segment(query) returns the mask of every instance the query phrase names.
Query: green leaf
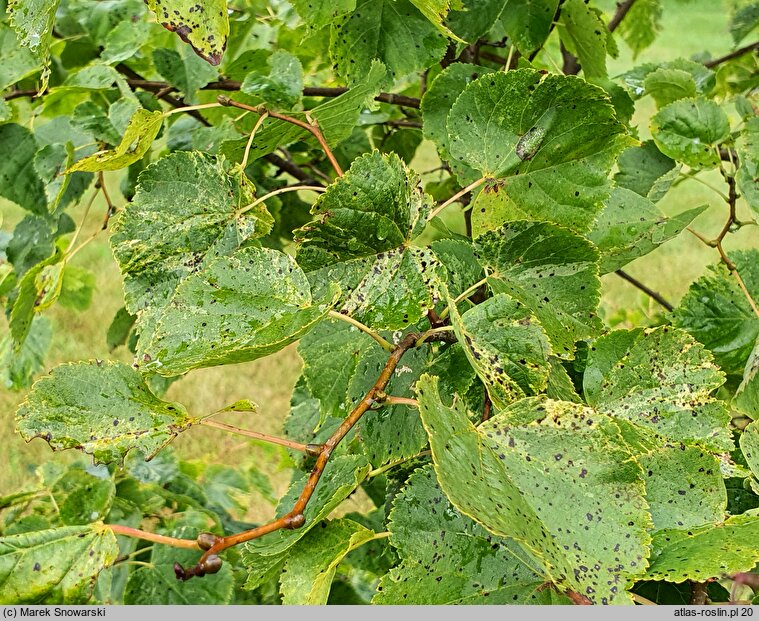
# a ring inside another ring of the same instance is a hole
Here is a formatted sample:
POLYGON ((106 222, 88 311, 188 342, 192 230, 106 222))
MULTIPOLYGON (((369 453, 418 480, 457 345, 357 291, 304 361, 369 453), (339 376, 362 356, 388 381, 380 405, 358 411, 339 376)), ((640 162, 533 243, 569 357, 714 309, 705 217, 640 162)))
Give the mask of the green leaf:
POLYGON ((176 436, 196 422, 179 403, 162 401, 153 395, 141 375, 134 369, 122 362, 92 362, 69 363, 56 367, 50 374, 37 382, 17 412, 17 430, 28 441, 36 437, 44 438, 54 450, 76 448, 94 456, 96 461, 108 463, 122 459, 129 450, 136 448, 151 457, 176 436), (92 385, 99 388, 93 391, 87 389, 92 385))
MULTIPOLYGON (((457 98, 469 83, 485 74, 491 73, 494 71, 482 66, 465 63, 453 63, 440 72, 432 82, 421 100, 421 110, 423 118, 423 129, 424 137, 434 142, 442 160, 450 160, 447 124, 448 115, 457 98)), ((475 174, 470 169, 466 172, 471 175, 475 174)), ((453 161, 456 166, 465 166, 453 161)))
MULTIPOLYGON (((343 140, 351 136, 363 108, 369 104, 378 93, 386 72, 384 66, 378 62, 372 62, 370 67, 348 91, 310 110, 309 115, 317 121, 327 143, 330 147, 334 147, 343 140)), ((264 122, 250 145, 249 154, 249 162, 270 153, 280 146, 286 146, 294 142, 310 138, 311 134, 298 126, 278 119, 269 118, 264 122)), ((248 142, 248 137, 237 140, 225 141, 219 151, 231 160, 241 161, 248 142)), ((298 113, 293 114, 298 117, 298 113)))
MULTIPOLYGON (((527 56, 542 47, 550 33, 553 20, 559 3, 555 0, 507 0, 503 5, 501 16, 505 29, 521 54, 527 56)), ((478 11, 479 7, 475 5, 469 10, 478 11)))
POLYGON ((108 329, 106 336, 106 342, 110 351, 115 349, 120 346, 125 344, 135 322, 136 317, 128 312, 123 306, 116 313, 108 329))
POLYGON ((200 271, 187 277, 178 285, 171 301, 163 311, 149 339, 141 338, 138 344, 138 356, 143 362, 142 367, 166 376, 180 375, 192 369, 248 361, 272 354, 298 339, 325 316, 336 299, 336 290, 325 300, 312 300, 310 286, 305 275, 292 258, 276 250, 246 247, 227 257, 219 257, 200 271))
POLYGON ((516 221, 504 225, 500 229, 486 233, 475 240, 475 251, 480 262, 488 271, 488 282, 495 293, 507 293, 528 308, 539 321, 551 341, 555 355, 571 359, 575 341, 591 336, 600 331, 601 323, 596 313, 600 294, 600 284, 598 276, 598 253, 592 244, 585 239, 565 229, 546 223, 516 221))
POLYGON ((637 57, 640 53, 651 45, 656 39, 661 29, 662 6, 660 0, 637 0, 631 7, 623 20, 619 23, 616 31, 623 39, 633 52, 633 58, 637 57))
POLYGON ((426 69, 443 57, 447 46, 446 39, 409 0, 357 0, 355 11, 333 23, 330 44, 330 56, 337 74, 348 81, 348 85, 355 83, 368 73, 373 60, 379 60, 386 66, 390 82, 395 82, 409 74, 426 69))
POLYGON ((58 302, 63 307, 75 310, 82 311, 87 310, 92 302, 93 294, 96 284, 95 274, 88 270, 74 265, 66 264, 63 271, 62 276, 61 287, 58 302))
POLYGON ((696 82, 690 73, 682 69, 662 68, 648 74, 643 82, 646 92, 652 96, 659 108, 684 98, 694 98, 697 94, 696 82))
POLYGON ((727 493, 720 469, 720 463, 718 458, 696 447, 668 447, 657 449, 639 457, 638 461, 646 474, 646 498, 653 521, 655 530, 670 529, 688 529, 706 524, 721 522, 725 517, 727 505, 727 493))
POLYGON ((715 102, 702 98, 689 98, 679 100, 664 107, 652 118, 650 126, 652 135, 659 149, 666 155, 695 168, 712 168, 717 166, 721 160, 715 148, 730 136, 729 121, 724 111, 715 102))
POLYGON ((478 524, 458 511, 441 491, 431 466, 412 473, 401 493, 396 496, 389 518, 390 542, 397 550, 403 562, 383 577, 372 603, 379 604, 430 605, 465 604, 543 604, 567 602, 551 588, 541 589, 543 582, 541 572, 533 568, 535 561, 528 565, 521 559, 531 558, 511 541, 493 536, 478 524))
MULTIPOLYGON (((234 591, 234 578, 232 569, 228 563, 224 563, 218 573, 186 582, 177 580, 173 567, 177 562, 185 566, 192 566, 198 561, 199 551, 154 545, 150 557, 149 566, 140 567, 130 574, 124 592, 124 604, 131 605, 219 605, 231 603, 234 591)), ((183 525, 175 528, 166 534, 170 536, 189 539, 197 537, 198 529, 183 525)))
POLYGON ((551 366, 548 359, 551 353, 551 347, 545 333, 537 320, 524 306, 506 294, 500 294, 484 301, 460 316, 452 301, 449 302, 451 321, 458 340, 462 345, 470 363, 486 386, 493 404, 499 408, 527 395, 538 394, 546 389, 551 366))
POLYGON ((317 30, 337 22, 339 18, 353 11, 356 6, 356 0, 292 0, 292 3, 298 13, 307 24, 312 28, 317 30))
POLYGON ((338 565, 351 550, 372 539, 375 533, 354 521, 345 518, 322 523, 323 528, 310 531, 292 551, 288 556, 283 569, 280 589, 283 596, 282 605, 321 605, 326 604, 338 565))
POLYGON ((269 75, 264 75, 255 71, 247 74, 241 85, 240 90, 246 94, 259 97, 269 106, 288 109, 296 105, 301 99, 303 88, 303 68, 297 57, 285 50, 277 50, 267 60, 270 70, 269 75))
POLYGON ((654 203, 631 190, 617 187, 612 193, 588 236, 601 253, 600 272, 604 274, 615 271, 635 259, 655 250, 658 246, 677 236, 697 217, 707 209, 709 205, 704 205, 690 209, 670 219, 665 216, 654 203))
POLYGON ((729 27, 735 45, 737 45, 749 34, 759 26, 759 2, 751 2, 739 8, 732 17, 729 27))
POLYGON ((569 51, 577 57, 584 74, 588 78, 607 76, 606 64, 608 30, 598 11, 588 3, 583 0, 567 0, 561 6, 561 30, 562 40, 569 51))
POLYGON ((44 273, 47 268, 62 268, 61 261, 63 257, 59 251, 54 255, 37 264, 25 273, 18 286, 18 292, 11 311, 9 321, 10 332, 14 342, 15 350, 19 351, 30 330, 35 313, 44 308, 45 296, 49 289, 54 289, 53 295, 57 297, 57 289, 61 284, 55 280, 55 272, 46 279, 44 273))
POLYGON ((614 176, 615 183, 620 187, 629 189, 644 197, 649 198, 652 202, 657 202, 666 194, 675 178, 679 173, 680 167, 670 158, 662 153, 653 141, 649 140, 644 142, 641 146, 631 147, 621 153, 617 162, 619 171, 614 176))
POLYGON ((25 46, 20 45, 15 32, 3 22, 0 26, 0 55, 3 59, 3 63, 0 69, 0 90, 3 90, 38 71, 40 64, 34 54, 25 46))
POLYGON ((536 219, 548 220, 581 231, 587 230, 610 190, 608 175, 617 153, 629 142, 603 90, 574 77, 544 75, 530 68, 483 76, 468 85, 452 107, 447 123, 451 161, 473 168, 477 173, 458 172, 468 182, 480 176, 505 179, 491 187, 491 199, 499 198, 495 204, 478 205, 478 200, 486 195, 487 189, 480 192, 472 207, 474 230, 479 231, 495 228, 507 220, 536 219))
POLYGON ((182 56, 174 50, 163 48, 156 48, 151 55, 160 75, 184 94, 186 99, 192 100, 195 96, 196 91, 212 81, 218 78, 218 72, 200 59, 197 55, 193 54, 188 48, 184 48, 182 56))
MULTIPOLYGON (((673 316, 674 323, 688 332, 711 351, 720 367, 728 374, 742 375, 747 361, 759 336, 759 321, 739 285, 722 263, 709 266, 707 274, 692 284, 673 316)), ((759 249, 731 252, 729 258, 733 261, 749 292, 755 300, 759 297, 759 249)))
POLYGON ((424 226, 431 201, 422 189, 420 176, 409 169, 397 155, 373 151, 354 160, 349 170, 320 195, 311 211, 317 218, 294 233, 299 244, 298 255, 299 263, 307 272, 335 263, 373 255, 398 248, 420 233, 424 226))
POLYGON ((6 155, 0 159, 0 195, 17 204, 28 211, 40 215, 47 214, 47 199, 44 186, 33 165, 33 161, 38 148, 34 135, 26 128, 16 124, 9 123, 0 125, 0 146, 6 155))
POLYGON ((82 470, 70 469, 56 483, 52 490, 52 495, 59 510, 61 521, 68 526, 83 525, 98 521, 104 520, 108 515, 116 493, 116 489, 113 482, 110 478, 102 479, 82 470))
POLYGON ((52 339, 52 328, 49 320, 44 317, 38 316, 33 319, 30 329, 20 349, 16 351, 10 334, 5 334, 0 341, 0 380, 6 389, 17 390, 30 386, 34 376, 43 369, 44 359, 52 339))
POLYGON ((183 41, 190 44, 198 55, 212 65, 216 66, 220 64, 226 45, 229 32, 229 23, 226 2, 222 0, 204 0, 204 4, 199 4, 193 0, 147 0, 146 4, 155 14, 158 22, 169 31, 176 32, 183 41))
POLYGON ((755 421, 745 427, 740 437, 740 447, 748 465, 756 478, 759 479, 759 423, 755 421))
POLYGON ((733 445, 728 427, 730 416, 724 403, 714 399, 710 394, 724 383, 724 374, 713 364, 711 355, 683 331, 667 327, 650 330, 615 331, 595 341, 589 354, 583 381, 584 393, 588 404, 620 421, 624 420, 641 429, 656 434, 656 444, 666 441, 705 446, 717 451, 729 450, 733 445))
POLYGON ((441 403, 435 377, 423 376, 417 384, 421 416, 429 435, 436 473, 444 492, 460 511, 475 518, 495 534, 514 538, 541 562, 546 578, 562 589, 571 588, 598 603, 630 602, 625 589, 645 570, 650 520, 643 497, 644 489, 639 466, 631 462, 612 420, 581 405, 528 398, 517 402, 476 429, 469 421, 465 411, 456 402, 451 409, 441 403))
POLYGON ((95 172, 117 170, 123 169, 142 158, 151 146, 163 123, 164 114, 160 111, 149 111, 140 107, 131 118, 120 143, 114 149, 96 153, 79 160, 65 172, 69 173, 80 171, 95 172))
POLYGON ((740 164, 735 178, 739 190, 751 209, 755 220, 759 220, 759 119, 754 117, 747 120, 744 132, 740 136, 736 144, 740 164))
POLYGON ((253 202, 253 188, 247 183, 241 187, 239 179, 226 174, 223 160, 199 153, 178 152, 169 155, 148 166, 140 175, 138 189, 133 199, 114 221, 111 246, 124 278, 125 301, 127 310, 138 317, 138 325, 142 339, 147 339, 178 286, 185 278, 201 269, 218 254, 231 252, 248 238, 267 234, 272 220, 264 206, 261 210, 241 213, 241 209, 253 202))
POLYGON ((114 561, 118 555, 118 546, 112 531, 100 523, 84 526, 73 526, 0 537, 0 603, 11 604, 34 603, 79 604, 87 602, 99 572, 114 561))
POLYGON ((620 76, 633 98, 638 99, 646 94, 645 81, 648 75, 659 70, 680 70, 689 73, 695 82, 698 95, 708 96, 714 88, 716 83, 715 72, 699 62, 682 58, 678 58, 672 61, 661 63, 646 63, 636 67, 620 76))
POLYGON ((721 577, 751 570, 759 560, 759 516, 739 515, 730 518, 721 524, 688 531, 662 531, 654 535, 651 552, 650 564, 645 579, 664 580, 669 582, 680 583, 686 580, 705 581, 710 578, 721 577))
POLYGON ((732 404, 735 408, 747 414, 752 418, 759 418, 759 338, 757 344, 747 360, 742 380, 734 396, 732 404))

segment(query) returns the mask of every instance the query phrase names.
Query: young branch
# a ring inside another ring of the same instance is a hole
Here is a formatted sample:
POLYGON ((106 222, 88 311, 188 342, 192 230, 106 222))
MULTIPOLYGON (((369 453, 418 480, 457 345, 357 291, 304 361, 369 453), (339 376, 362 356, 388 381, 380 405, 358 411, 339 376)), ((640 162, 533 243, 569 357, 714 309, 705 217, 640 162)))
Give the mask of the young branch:
POLYGON ((608 29, 610 32, 614 32, 621 22, 626 16, 636 0, 625 0, 617 2, 617 7, 615 13, 608 23, 608 29))
POLYGON ((218 537, 205 533, 200 536, 206 538, 201 546, 206 550, 195 567, 185 568, 178 563, 173 566, 178 579, 186 580, 194 576, 201 576, 218 570, 220 566, 219 553, 228 548, 251 540, 281 529, 293 529, 301 527, 305 522, 304 512, 316 488, 334 449, 362 417, 375 403, 377 398, 387 386, 398 364, 406 352, 414 347, 419 335, 415 333, 408 333, 394 349, 375 383, 358 404, 337 429, 323 445, 310 475, 298 499, 291 510, 283 516, 270 522, 253 529, 225 537, 218 537))
POLYGON ((405 406, 417 408, 419 404, 417 400, 412 398, 402 397, 387 395, 383 393, 379 393, 375 398, 376 403, 385 406, 403 405, 405 406))
POLYGON ((275 196, 285 193, 304 190, 305 191, 324 192, 325 188, 322 186, 295 185, 293 186, 288 186, 276 189, 256 199, 251 203, 240 209, 237 213, 238 216, 243 214, 249 211, 258 205, 275 196))
POLYGON ((646 294, 653 299, 668 311, 670 312, 674 310, 674 306, 670 303, 658 293, 619 268, 615 273, 622 278, 646 294))
POLYGON ((162 544, 168 545, 172 547, 199 550, 201 549, 196 540, 192 539, 182 539, 161 535, 122 525, 116 524, 106 524, 105 526, 111 530, 117 535, 122 535, 162 544))
POLYGON ((244 429, 224 423, 219 422, 212 419, 207 418, 200 421, 200 424, 232 433, 279 445, 313 456, 318 455, 321 449, 321 445, 308 444, 304 444, 258 432, 244 429))
POLYGON ((737 49, 723 56, 710 60, 704 62, 703 64, 708 68, 713 68, 728 61, 746 54, 750 52, 759 50, 759 40, 737 49))
POLYGON ((338 176, 343 176, 343 172, 334 155, 328 145, 320 129, 316 120, 309 118, 308 122, 286 115, 276 112, 268 110, 260 106, 252 106, 231 99, 225 96, 218 96, 218 103, 224 106, 231 106, 235 107, 259 114, 268 114, 268 116, 293 124, 309 132, 316 138, 326 155, 338 176))
POLYGON ((389 352, 394 351, 394 346, 380 335, 369 327, 346 314, 331 310, 328 314, 334 319, 342 321, 350 324, 368 335, 373 339, 384 349, 389 352))
POLYGON ((432 220, 436 216, 444 209, 484 183, 487 178, 482 177, 464 188, 455 194, 443 203, 434 209, 429 215, 428 220, 432 220))
POLYGON ((97 183, 96 187, 100 188, 107 206, 105 216, 100 230, 106 230, 110 219, 116 212, 117 210, 110 197, 104 179, 104 173, 101 171, 97 173, 97 183))

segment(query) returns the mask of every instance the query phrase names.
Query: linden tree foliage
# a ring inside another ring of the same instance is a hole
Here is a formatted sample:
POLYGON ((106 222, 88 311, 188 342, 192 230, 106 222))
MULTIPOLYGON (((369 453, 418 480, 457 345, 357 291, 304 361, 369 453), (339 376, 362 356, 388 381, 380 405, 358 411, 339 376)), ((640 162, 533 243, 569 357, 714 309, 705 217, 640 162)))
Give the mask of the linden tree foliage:
POLYGON ((0 490, 0 601, 4 604, 583 604, 684 603, 704 590, 714 604, 747 595, 759 569, 759 250, 754 232, 759 206, 757 2, 726 2, 724 31, 703 39, 722 43, 689 57, 658 58, 657 36, 682 12, 702 9, 656 0, 250 0, 9 0, 0 19, 0 298, 6 317, 0 340, 0 381, 17 395, 16 440, 4 439, 11 464, 25 441, 42 438, 52 450, 85 453, 65 462, 52 458, 28 472, 20 489, 0 490), (185 448, 168 446, 177 436, 198 434, 202 425, 239 434, 226 463, 187 458, 185 448), (268 357, 287 348, 303 362, 282 420, 264 421, 256 403, 289 389, 268 357), (204 368, 223 366, 242 393, 226 401, 220 391, 177 399, 173 383, 192 396, 204 368), (83 323, 100 335, 102 347, 70 361, 83 323), (645 309, 626 309, 619 276, 638 289, 645 309), (269 386, 249 384, 246 364, 260 364, 269 386), (704 253, 678 256, 702 241, 704 253))

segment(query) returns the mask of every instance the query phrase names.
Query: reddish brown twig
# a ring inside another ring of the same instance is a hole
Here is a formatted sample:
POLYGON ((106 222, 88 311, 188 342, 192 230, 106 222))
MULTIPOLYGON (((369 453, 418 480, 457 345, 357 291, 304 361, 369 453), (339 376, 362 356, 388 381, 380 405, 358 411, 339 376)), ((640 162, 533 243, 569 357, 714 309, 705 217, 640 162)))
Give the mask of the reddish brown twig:
POLYGON ((636 0, 625 0, 623 1, 617 2, 617 7, 615 13, 610 20, 608 24, 608 30, 613 33, 625 17, 632 7, 636 0))
POLYGON ((197 564, 190 568, 185 568, 177 563, 174 567, 177 579, 186 580, 194 576, 201 576, 218 570, 218 555, 221 551, 281 529, 293 529, 301 527, 305 522, 304 511, 316 488, 334 449, 362 417, 376 402, 378 396, 382 395, 403 355, 410 349, 414 347, 420 335, 416 333, 408 333, 394 349, 375 383, 349 415, 344 420, 338 428, 322 446, 310 475, 298 499, 291 510, 286 515, 253 529, 225 537, 216 537, 205 533, 209 547, 201 546, 206 550, 197 564))
POLYGON ((315 119, 309 121, 305 121, 277 112, 269 110, 262 106, 252 106, 234 100, 228 97, 220 95, 217 99, 222 105, 234 107, 259 114, 267 113, 271 117, 293 124, 309 132, 316 138, 326 155, 338 176, 343 176, 343 172, 340 166, 325 139, 315 119))
POLYGON ((97 186, 100 190, 106 202, 107 208, 101 228, 101 230, 106 230, 110 219, 116 212, 117 208, 113 203, 109 195, 105 182, 103 172, 101 171, 97 173, 97 186))
POLYGON ((168 545, 173 547, 200 550, 201 548, 195 539, 183 539, 166 536, 118 524, 106 524, 106 527, 118 535, 122 535, 162 544, 168 545))
POLYGON ((490 419, 491 415, 492 407, 492 402, 486 387, 484 389, 484 401, 482 414, 481 418, 481 422, 485 422, 490 419))
POLYGON ((574 605, 592 605, 593 603, 588 597, 572 590, 568 590, 566 593, 567 597, 572 601, 574 605))
POLYGON ((304 444, 255 431, 240 428, 235 426, 209 419, 204 419, 200 421, 202 425, 241 435, 277 445, 283 446, 312 456, 316 456, 322 451, 322 445, 314 444, 304 444))
POLYGON ((750 52, 759 50, 759 40, 737 49, 729 53, 715 59, 709 60, 702 63, 709 68, 713 68, 723 63, 746 54, 750 52))

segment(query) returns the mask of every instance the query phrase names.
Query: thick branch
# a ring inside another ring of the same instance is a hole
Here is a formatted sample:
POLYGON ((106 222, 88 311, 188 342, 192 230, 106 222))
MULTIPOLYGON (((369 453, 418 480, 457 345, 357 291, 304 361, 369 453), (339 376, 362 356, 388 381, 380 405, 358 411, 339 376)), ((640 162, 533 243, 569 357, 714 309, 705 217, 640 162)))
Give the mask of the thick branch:
POLYGON ((723 63, 746 54, 753 51, 759 51, 759 41, 757 41, 737 49, 723 56, 710 60, 704 62, 704 65, 709 68, 713 68, 723 63))
POLYGON ((636 0, 624 0, 617 3, 616 11, 608 24, 608 30, 613 33, 632 7, 636 0))
POLYGON ((668 311, 674 310, 673 304, 671 304, 657 292, 651 289, 641 282, 619 268, 615 273, 622 278, 637 288, 645 293, 657 302, 668 311))
POLYGON ((691 582, 691 594, 690 605, 705 605, 708 600, 707 584, 703 582, 691 582))
POLYGON ((370 410, 384 392, 396 368, 404 354, 416 344, 419 334, 409 333, 394 349, 374 385, 338 428, 322 446, 312 471, 298 499, 291 510, 286 515, 253 529, 225 537, 206 536, 214 539, 195 567, 185 568, 176 563, 174 567, 177 579, 186 580, 194 576, 202 576, 214 570, 218 570, 218 555, 221 551, 281 529, 293 529, 301 527, 305 522, 304 512, 316 488, 334 449, 366 412, 370 410))

